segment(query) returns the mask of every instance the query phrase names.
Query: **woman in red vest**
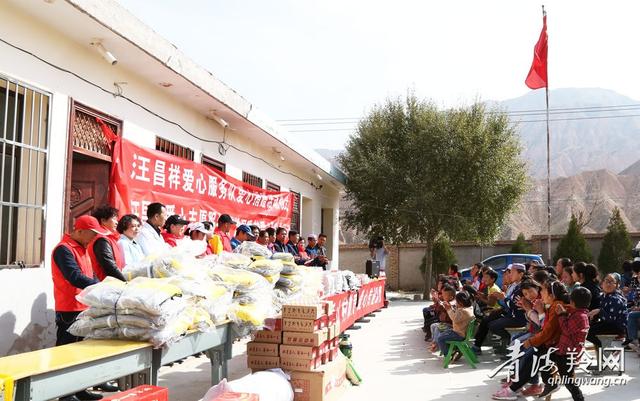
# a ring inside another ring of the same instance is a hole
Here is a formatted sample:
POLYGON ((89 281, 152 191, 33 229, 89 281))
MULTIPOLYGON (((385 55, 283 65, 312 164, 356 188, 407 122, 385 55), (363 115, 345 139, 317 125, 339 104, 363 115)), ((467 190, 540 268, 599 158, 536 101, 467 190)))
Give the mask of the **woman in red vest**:
POLYGON ((118 244, 120 235, 116 230, 118 222, 118 209, 108 206, 103 206, 94 210, 92 216, 97 219, 100 225, 108 235, 98 235, 90 245, 88 251, 96 278, 101 281, 108 276, 116 278, 122 281, 126 281, 124 276, 121 271, 125 265, 125 261, 124 256, 118 244))
POLYGON ((190 222, 177 215, 171 215, 166 221, 164 226, 165 232, 162 233, 162 237, 168 245, 172 247, 176 247, 178 241, 184 238, 184 232, 185 226, 190 222))

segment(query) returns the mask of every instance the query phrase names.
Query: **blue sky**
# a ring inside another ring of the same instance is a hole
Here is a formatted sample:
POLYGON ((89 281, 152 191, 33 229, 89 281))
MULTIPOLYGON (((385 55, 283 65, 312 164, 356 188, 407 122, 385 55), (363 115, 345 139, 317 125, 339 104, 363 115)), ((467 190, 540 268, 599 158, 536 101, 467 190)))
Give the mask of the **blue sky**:
MULTIPOLYGON (((542 26, 540 2, 527 0, 462 0, 440 1, 398 0, 390 1, 366 0, 210 0, 168 0, 151 2, 146 0, 119 0, 124 6, 187 54, 276 120, 345 118, 306 125, 288 125, 289 130, 331 130, 290 133, 321 148, 341 148, 359 117, 386 98, 404 95, 409 89, 444 106, 471 102, 476 99, 504 100, 522 95, 528 91, 523 82, 530 66, 533 48, 542 26)), ((611 89, 640 100, 640 81, 636 78, 640 65, 636 42, 640 35, 640 2, 614 0, 605 2, 564 0, 550 0, 545 3, 548 13, 550 87, 599 87, 611 89)))

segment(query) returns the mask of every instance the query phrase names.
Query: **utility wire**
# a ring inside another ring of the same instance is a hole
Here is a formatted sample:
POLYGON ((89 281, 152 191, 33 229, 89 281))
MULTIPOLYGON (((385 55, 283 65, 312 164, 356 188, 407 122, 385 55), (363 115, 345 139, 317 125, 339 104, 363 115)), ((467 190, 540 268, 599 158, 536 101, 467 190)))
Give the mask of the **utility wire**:
POLYGON ((145 106, 119 92, 113 92, 93 82, 70 70, 64 68, 52 63, 29 51, 0 38, 1 42, 15 49, 33 57, 38 60, 58 70, 71 75, 88 84, 104 92, 126 100, 130 103, 137 106, 152 115, 168 123, 177 127, 182 131, 192 137, 206 143, 214 143, 220 146, 228 146, 239 152, 247 155, 257 160, 261 161, 270 167, 280 172, 294 177, 317 188, 315 184, 291 172, 282 169, 264 159, 227 142, 226 141, 226 131, 224 141, 213 140, 200 137, 186 129, 179 123, 171 120, 151 110, 145 106))
MULTIPOLYGON (((613 119, 618 118, 631 118, 640 117, 640 114, 625 114, 623 115, 597 116, 583 117, 559 118, 548 120, 551 122, 569 121, 588 120, 613 119)), ((292 130, 287 131, 293 133, 316 132, 343 132, 350 133, 354 131, 356 127, 349 128, 342 128, 311 129, 292 130)), ((538 119, 536 120, 516 120, 513 122, 522 123, 531 123, 546 122, 546 119, 538 119)))

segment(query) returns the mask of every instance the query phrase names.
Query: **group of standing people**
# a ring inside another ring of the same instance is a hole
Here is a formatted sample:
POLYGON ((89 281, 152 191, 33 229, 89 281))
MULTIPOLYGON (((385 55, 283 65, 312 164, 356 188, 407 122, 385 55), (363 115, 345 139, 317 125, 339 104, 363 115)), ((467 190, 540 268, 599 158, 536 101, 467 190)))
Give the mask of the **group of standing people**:
MULTIPOLYGON (((167 209, 162 203, 152 203, 147 206, 147 219, 143 222, 135 214, 126 214, 119 218, 119 210, 110 206, 103 206, 94 210, 92 214, 78 217, 75 221, 73 230, 64 236, 52 252, 52 275, 54 291, 57 333, 56 345, 63 345, 82 340, 66 331, 86 307, 75 298, 85 288, 110 277, 126 281, 122 271, 125 266, 140 262, 148 256, 161 253, 170 247, 174 247, 185 238, 204 242, 204 253, 199 257, 226 252, 232 252, 245 241, 254 241, 272 252, 283 252, 292 254, 297 264, 328 268, 329 262, 325 245, 328 236, 309 234, 307 238, 308 246, 303 246, 298 232, 280 227, 261 229, 257 226, 239 225, 227 214, 221 214, 214 229, 212 222, 190 222, 178 215, 167 216, 167 209), (233 225, 237 225, 234 237, 230 233, 233 225)), ((98 400, 103 396, 86 390, 60 398, 61 401, 98 400)), ((96 388, 105 391, 117 391, 116 386, 105 383, 96 388)))

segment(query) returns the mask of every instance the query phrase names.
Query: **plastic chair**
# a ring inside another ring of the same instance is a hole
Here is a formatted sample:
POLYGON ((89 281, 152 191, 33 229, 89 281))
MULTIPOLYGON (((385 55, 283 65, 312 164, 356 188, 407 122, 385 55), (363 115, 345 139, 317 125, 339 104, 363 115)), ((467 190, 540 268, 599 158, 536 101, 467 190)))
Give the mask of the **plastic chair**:
POLYGON ((447 341, 446 344, 449 345, 447 354, 444 360, 444 368, 448 368, 448 366, 452 358, 455 349, 458 349, 465 358, 470 366, 475 369, 478 362, 477 357, 472 348, 471 343, 473 339, 475 330, 476 323, 476 319, 474 319, 469 322, 467 330, 465 339, 460 341, 447 341))

